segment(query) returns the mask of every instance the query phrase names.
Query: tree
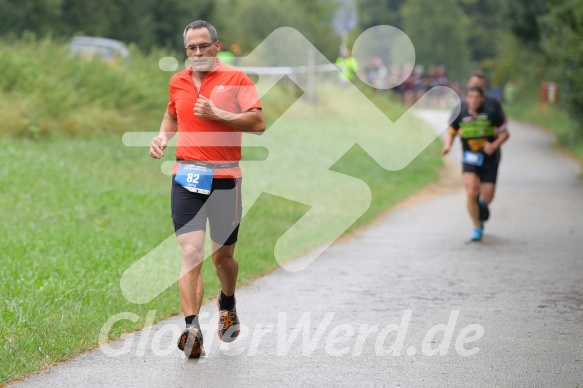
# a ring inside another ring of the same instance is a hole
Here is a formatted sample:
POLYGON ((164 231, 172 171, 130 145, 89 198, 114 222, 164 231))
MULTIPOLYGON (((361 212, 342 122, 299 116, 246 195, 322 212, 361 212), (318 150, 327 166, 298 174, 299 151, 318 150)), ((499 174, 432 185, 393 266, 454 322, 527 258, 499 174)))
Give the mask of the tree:
POLYGON ((62 0, 0 0, 0 34, 4 35, 10 33, 19 36, 25 31, 30 31, 44 35, 53 32, 53 21, 59 18, 62 10, 62 0))
POLYGON ((155 45, 168 48, 177 48, 182 51, 184 46, 182 36, 183 28, 192 21, 199 20, 206 20, 216 25, 214 14, 216 1, 210 0, 198 0, 195 2, 191 2, 180 0, 153 0, 151 11, 151 24, 149 27, 154 31, 155 41, 155 45))
MULTIPOLYGON (((559 101, 578 124, 583 122, 583 52, 581 48, 583 44, 583 3, 576 0, 514 0, 510 2, 501 2, 505 22, 513 34, 522 44, 530 54, 540 60, 535 65, 531 62, 522 64, 521 73, 528 71, 532 72, 533 67, 538 67, 538 73, 546 75, 551 80, 559 83, 560 91, 559 101)), ((529 82, 535 86, 546 79, 540 77, 530 77, 529 82)), ((580 124, 580 137, 583 137, 583 125, 580 124)))
POLYGON ((189 22, 199 19, 213 19, 214 0, 198 0, 194 3, 177 0, 102 0, 98 1, 90 0, 0 0, 0 34, 11 33, 20 37, 24 31, 30 31, 40 36, 49 35, 68 38, 76 34, 100 36, 121 40, 128 43, 134 43, 143 50, 149 50, 155 47, 163 46, 169 49, 182 49, 182 30, 189 22))
POLYGON ((412 41, 416 52, 416 63, 426 67, 432 65, 441 65, 445 66, 451 78, 459 80, 465 79, 468 71, 469 57, 469 52, 467 44, 467 34, 462 22, 464 15, 456 0, 445 0, 428 2, 424 0, 408 0, 401 8, 404 31, 412 41))
POLYGON ((480 64, 482 61, 496 57, 497 53, 497 45, 505 29, 500 14, 500 7, 499 0, 458 0, 459 3, 465 15, 464 19, 467 35, 467 41, 470 52, 470 58, 473 63, 480 64))
POLYGON ((389 25, 397 28, 402 29, 402 23, 400 10, 402 5, 405 3, 405 0, 357 0, 356 4, 359 17, 359 22, 358 24, 360 32, 378 25, 389 25))
MULTIPOLYGON (((540 26, 541 46, 545 51, 550 67, 550 73, 560 85, 561 95, 560 99, 576 122, 583 123, 583 10, 583 3, 571 0, 555 0, 548 4, 548 13, 540 18, 540 26)), ((580 133, 583 138, 583 125, 580 133)))
POLYGON ((329 59, 335 59, 338 52, 339 40, 333 30, 332 19, 336 3, 332 0, 281 0, 277 2, 266 2, 262 0, 222 0, 221 5, 216 7, 215 18, 220 26, 220 34, 227 43, 237 42, 245 52, 251 51, 269 35, 275 30, 281 27, 292 27, 299 31, 329 59))
POLYGON ((124 17, 122 11, 120 2, 108 0, 98 2, 67 0, 62 0, 61 5, 60 16, 56 21, 54 29, 59 35, 69 36, 77 33, 119 39, 124 39, 119 33, 112 33, 116 26, 121 24, 124 17))
POLYGON ((553 3, 553 0, 516 0, 508 1, 500 0, 501 11, 505 22, 510 31, 524 43, 529 49, 537 49, 541 39, 540 18, 548 12, 549 5, 553 3))

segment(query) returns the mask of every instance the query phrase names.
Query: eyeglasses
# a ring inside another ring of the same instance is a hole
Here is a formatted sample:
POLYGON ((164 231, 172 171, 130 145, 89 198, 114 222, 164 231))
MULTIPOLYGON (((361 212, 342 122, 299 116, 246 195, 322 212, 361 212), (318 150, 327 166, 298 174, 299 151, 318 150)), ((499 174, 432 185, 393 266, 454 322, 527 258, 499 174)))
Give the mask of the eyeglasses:
POLYGON ((209 43, 205 43, 198 45, 193 45, 186 47, 185 48, 186 51, 188 55, 195 53, 199 50, 202 52, 206 52, 216 41, 209 43))

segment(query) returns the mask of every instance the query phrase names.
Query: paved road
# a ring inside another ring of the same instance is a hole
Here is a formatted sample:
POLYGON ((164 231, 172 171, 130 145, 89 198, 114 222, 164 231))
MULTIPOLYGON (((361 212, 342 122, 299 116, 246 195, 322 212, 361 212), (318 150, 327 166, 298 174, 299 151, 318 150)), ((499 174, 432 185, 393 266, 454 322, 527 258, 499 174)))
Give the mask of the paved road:
MULTIPOLYGON (((296 273, 279 270, 238 291, 238 309, 245 328, 244 338, 221 348, 214 332, 215 306, 207 303, 202 310, 212 316, 201 321, 211 326, 205 337, 208 356, 200 361, 185 360, 175 348, 175 337, 184 323, 178 316, 111 345, 109 352, 97 349, 15 385, 19 387, 53 386, 121 386, 126 387, 185 386, 233 386, 474 387, 583 387, 583 189, 577 164, 555 153, 550 136, 541 130, 514 122, 511 126, 512 139, 505 145, 498 195, 482 243, 466 243, 472 228, 464 210, 464 195, 461 189, 388 212, 380 221, 335 245, 304 270, 296 273)), ((419 115, 442 126, 448 114, 424 111, 419 115)))

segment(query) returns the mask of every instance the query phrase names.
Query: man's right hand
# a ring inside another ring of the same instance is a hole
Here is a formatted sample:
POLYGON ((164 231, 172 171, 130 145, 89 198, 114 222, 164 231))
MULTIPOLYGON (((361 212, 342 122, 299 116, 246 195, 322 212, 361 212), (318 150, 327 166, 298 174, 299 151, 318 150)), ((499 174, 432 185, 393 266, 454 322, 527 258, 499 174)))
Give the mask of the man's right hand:
POLYGON ((164 155, 164 151, 167 146, 167 144, 168 140, 167 140, 166 136, 158 136, 154 138, 153 138, 150 144, 150 150, 149 154, 152 158, 159 159, 163 157, 164 155))
POLYGON ((449 152, 451 148, 451 146, 446 144, 446 146, 445 144, 442 150, 442 155, 447 155, 449 152))

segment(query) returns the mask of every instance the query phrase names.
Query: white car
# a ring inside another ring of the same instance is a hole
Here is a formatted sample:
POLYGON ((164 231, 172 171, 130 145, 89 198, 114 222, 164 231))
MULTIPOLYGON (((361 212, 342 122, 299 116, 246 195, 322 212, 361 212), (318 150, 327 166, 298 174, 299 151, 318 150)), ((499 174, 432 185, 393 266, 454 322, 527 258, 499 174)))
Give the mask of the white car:
POLYGON ((78 36, 71 41, 70 48, 71 55, 79 55, 88 58, 100 57, 107 62, 113 62, 122 61, 129 63, 130 54, 128 48, 123 42, 113 39, 98 37, 78 36))

